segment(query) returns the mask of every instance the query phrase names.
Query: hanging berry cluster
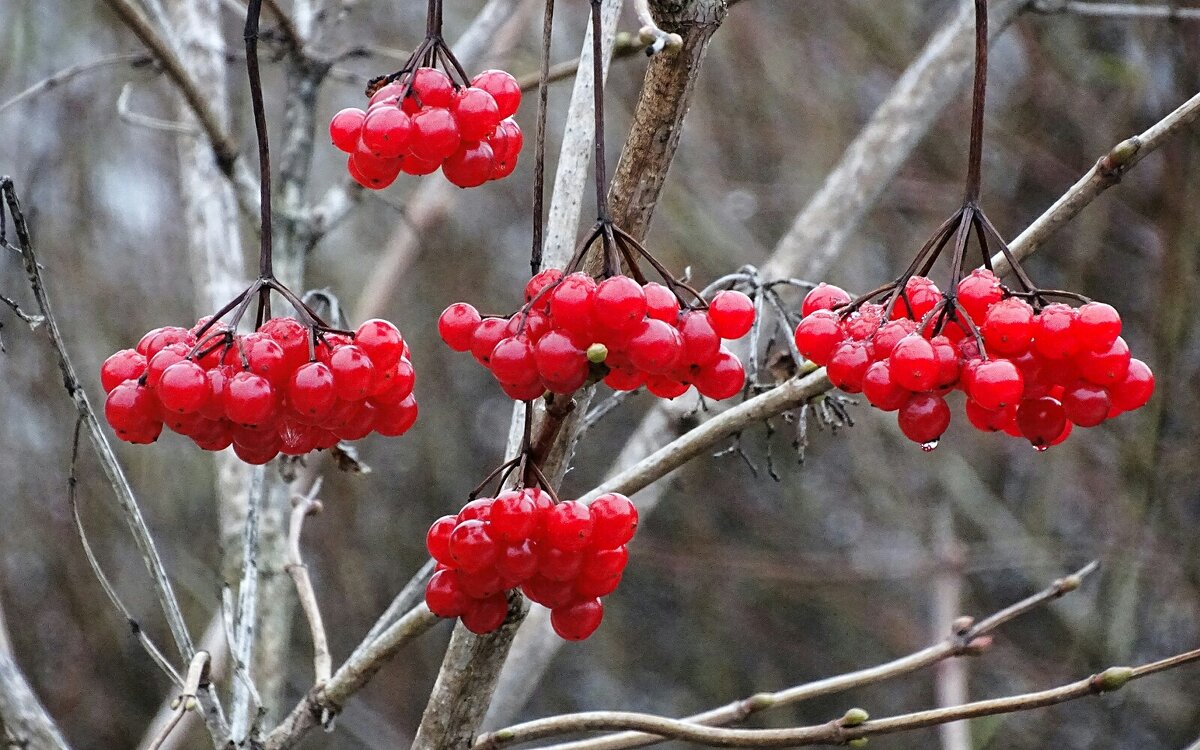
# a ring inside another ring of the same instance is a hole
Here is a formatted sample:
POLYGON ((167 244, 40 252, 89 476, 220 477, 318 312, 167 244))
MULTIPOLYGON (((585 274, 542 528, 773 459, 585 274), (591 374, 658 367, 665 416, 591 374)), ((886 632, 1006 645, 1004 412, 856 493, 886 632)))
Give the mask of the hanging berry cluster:
POLYGON ((852 301, 843 289, 823 284, 809 292, 803 303, 794 341, 800 353, 826 368, 830 383, 850 393, 862 392, 874 407, 897 412, 899 427, 908 438, 932 450, 952 419, 945 397, 954 388, 966 392, 966 415, 977 430, 1003 432, 1026 439, 1040 451, 1065 440, 1075 426, 1090 427, 1147 403, 1154 389, 1154 376, 1146 363, 1133 358, 1121 334, 1122 322, 1116 309, 1073 292, 1038 288, 979 205, 988 42, 986 1, 976 0, 976 49, 969 162, 963 205, 928 239, 901 277, 852 301), (942 293, 927 276, 945 248, 952 247, 949 292, 942 293), (1016 278, 1016 289, 1003 285, 992 269, 992 250, 998 250, 1016 278), (972 235, 976 237, 985 267, 964 275, 967 249, 972 235), (1082 303, 1077 310, 1052 298, 1082 303))
POLYGON ((395 326, 384 320, 367 321, 355 333, 322 333, 312 342, 312 330, 293 317, 268 319, 254 333, 240 334, 210 319, 201 319, 194 328, 164 327, 146 333, 134 349, 119 350, 104 362, 99 373, 106 394, 105 417, 118 436, 127 443, 154 443, 164 427, 187 437, 203 450, 216 451, 230 447, 247 464, 264 464, 280 454, 297 456, 377 433, 388 436, 403 435, 417 418, 417 405, 412 393, 415 376, 406 345, 395 326))
POLYGON ((566 274, 557 269, 544 269, 525 285, 525 305, 510 316, 483 316, 471 305, 461 302, 450 305, 439 318, 439 333, 454 351, 468 352, 493 374, 506 394, 515 400, 530 400, 549 392, 569 395, 588 383, 602 380, 614 390, 627 391, 643 386, 660 398, 675 399, 694 385, 699 393, 714 400, 728 399, 741 391, 746 379, 742 363, 721 341, 744 337, 753 325, 756 310, 750 299, 739 291, 721 291, 708 304, 689 286, 674 279, 638 242, 620 230, 601 223, 568 266, 566 274), (606 269, 598 279, 577 270, 596 239, 603 245, 611 240, 622 252, 636 278, 618 273, 619 263, 606 250, 606 269), (636 253, 649 261, 659 270, 665 283, 647 282, 638 269, 636 253))
POLYGON ((346 108, 336 114, 329 125, 333 146, 350 155, 346 166, 351 177, 362 186, 376 191, 387 187, 401 174, 428 175, 440 169, 450 182, 465 189, 509 176, 515 169, 524 136, 513 117, 521 101, 521 89, 514 77, 502 70, 487 70, 470 79, 441 37, 441 0, 430 0, 427 35, 402 68, 395 73, 372 80, 368 87, 368 109, 346 108))
POLYGON ((614 493, 599 496, 590 506, 577 501, 556 502, 550 493, 538 488, 525 488, 471 501, 456 515, 447 515, 434 522, 427 535, 427 548, 438 566, 426 589, 426 604, 439 617, 460 617, 465 627, 478 634, 495 631, 503 624, 509 607, 506 592, 518 588, 529 599, 550 609, 552 629, 564 640, 584 640, 598 628, 604 613, 601 598, 613 592, 620 583, 628 558, 627 543, 633 538, 638 521, 636 509, 626 496, 614 493))
POLYGON ((981 431, 1002 431, 1042 448, 1064 441, 1074 427, 1091 427, 1148 402, 1155 380, 1147 364, 1133 358, 1120 334, 1122 325, 1118 312, 1109 305, 1088 301, 1077 309, 1061 303, 1045 304, 1046 291, 1032 296, 1038 308, 1002 285, 992 271, 979 268, 958 282, 955 300, 958 317, 979 335, 973 335, 956 321, 947 321, 937 336, 931 321, 939 307, 945 309, 948 300, 928 278, 914 275, 904 284, 907 305, 895 301, 891 307, 867 302, 845 315, 834 310, 850 306, 850 296, 836 286, 820 285, 805 298, 794 340, 800 353, 826 368, 831 383, 849 393, 862 393, 875 408, 896 412, 901 431, 914 442, 932 446, 949 425, 952 413, 944 397, 955 388, 967 394, 965 410, 969 422, 981 431))

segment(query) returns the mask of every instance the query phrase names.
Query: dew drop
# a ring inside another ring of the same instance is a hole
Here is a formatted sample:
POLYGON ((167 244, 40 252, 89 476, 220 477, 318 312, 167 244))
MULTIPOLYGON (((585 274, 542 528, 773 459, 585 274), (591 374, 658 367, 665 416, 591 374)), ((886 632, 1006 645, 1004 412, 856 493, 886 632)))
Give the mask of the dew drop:
POLYGON ((1047 451, 1049 446, 1044 444, 1042 445, 1034 445, 1033 447, 1036 452, 1041 453, 1047 451))
POLYGON ((939 443, 939 439, 934 439, 934 440, 926 442, 921 445, 922 450, 927 453, 934 451, 938 447, 939 443))

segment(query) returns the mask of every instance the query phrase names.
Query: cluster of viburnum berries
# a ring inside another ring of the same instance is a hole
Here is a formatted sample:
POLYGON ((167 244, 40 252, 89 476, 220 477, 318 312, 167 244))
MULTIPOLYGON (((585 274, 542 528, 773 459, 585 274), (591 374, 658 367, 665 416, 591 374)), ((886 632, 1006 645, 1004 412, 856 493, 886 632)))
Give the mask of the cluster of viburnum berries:
POLYGON ((643 386, 658 397, 677 398, 694 385, 700 394, 719 401, 739 393, 746 379, 741 361, 722 344, 722 339, 739 339, 751 329, 755 316, 754 305, 746 295, 736 291, 721 291, 702 309, 681 308, 679 298, 666 286, 653 282, 642 285, 628 276, 616 275, 598 282, 586 273, 564 274, 556 269, 543 270, 525 285, 525 307, 510 317, 483 317, 468 303, 452 303, 439 318, 439 333, 454 351, 468 351, 496 377, 507 395, 516 400, 533 400, 547 391, 569 395, 590 381, 600 378, 614 390, 627 391, 643 386))
POLYGON ((332 447, 342 440, 358 440, 373 432, 388 436, 400 436, 413 425, 419 409, 412 394, 415 376, 404 340, 394 325, 384 320, 368 320, 351 336, 324 333, 310 349, 310 329, 291 317, 268 319, 255 333, 235 334, 219 323, 200 333, 209 320, 203 318, 194 328, 164 327, 146 333, 134 349, 119 350, 103 363, 100 375, 106 394, 105 417, 121 439, 133 443, 152 443, 164 427, 192 439, 199 448, 216 452, 230 446, 246 463, 263 464, 280 454, 297 455, 332 447))
POLYGON ((1025 438, 1040 450, 1065 440, 1074 426, 1093 427, 1114 416, 1143 406, 1153 393, 1154 377, 1146 363, 1132 357, 1121 334, 1122 322, 1115 308, 1090 301, 1075 309, 1065 304, 1048 304, 1037 311, 1022 298, 1008 294, 992 271, 979 269, 964 277, 957 286, 956 304, 978 328, 983 352, 973 332, 950 320, 936 337, 927 316, 944 303, 942 294, 930 279, 914 276, 906 284, 907 305, 898 299, 890 313, 878 304, 864 304, 847 314, 838 310, 852 302, 847 292, 822 283, 807 295, 794 339, 801 354, 826 368, 831 383, 849 393, 861 393, 878 409, 898 412, 899 427, 910 440, 932 447, 948 426, 952 415, 944 397, 955 388, 966 392, 966 414, 971 424, 981 431, 999 431, 1025 438))
POLYGON ((555 503, 549 494, 535 487, 501 493, 498 497, 472 500, 456 515, 444 516, 433 523, 427 535, 427 548, 438 566, 426 589, 426 604, 438 617, 460 617, 465 627, 478 634, 493 631, 503 624, 508 610, 507 591, 518 588, 531 600, 550 609, 552 629, 565 640, 582 641, 596 631, 604 614, 601 598, 616 590, 628 560, 627 544, 634 535, 639 520, 636 509, 626 496, 614 493, 602 495, 589 505, 576 501, 555 503))
POLYGON ((456 86, 449 76, 436 68, 422 67, 386 85, 372 95, 366 112, 353 107, 338 112, 329 124, 332 141, 337 148, 349 154, 348 171, 352 178, 364 187, 379 190, 391 184, 401 172, 414 175, 430 174, 441 168, 447 180, 460 187, 474 187, 508 176, 515 168, 523 142, 522 131, 511 116, 517 111, 522 95, 517 81, 504 70, 489 70, 478 74, 467 87, 456 86))

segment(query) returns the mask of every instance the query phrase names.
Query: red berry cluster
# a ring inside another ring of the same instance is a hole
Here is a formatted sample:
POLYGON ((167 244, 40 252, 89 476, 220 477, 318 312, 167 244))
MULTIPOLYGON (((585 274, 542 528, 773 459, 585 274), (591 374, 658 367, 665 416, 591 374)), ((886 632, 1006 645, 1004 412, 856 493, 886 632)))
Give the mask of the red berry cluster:
POLYGON ((590 506, 574 500, 555 504, 549 494, 534 487, 470 501, 457 515, 444 516, 433 523, 427 535, 427 547, 438 566, 426 589, 426 604, 439 617, 460 617, 467 628, 478 634, 494 631, 503 624, 508 610, 506 591, 518 588, 531 600, 550 608, 552 629, 565 640, 584 640, 597 629, 604 614, 601 598, 616 590, 629 557, 626 544, 633 538, 638 522, 637 511, 627 497, 614 493, 599 496, 590 506))
POLYGON ((932 447, 950 423, 951 413, 944 396, 955 388, 966 392, 966 418, 980 431, 1000 431, 1029 440, 1038 450, 1064 441, 1074 427, 1092 427, 1122 413, 1145 405, 1153 392, 1154 377, 1148 365, 1132 357, 1120 334, 1122 325, 1118 312, 1106 303, 1088 302, 1077 308, 1055 302, 1035 310, 1026 300, 1008 294, 992 271, 979 269, 964 277, 957 286, 956 307, 978 326, 978 339, 954 320, 947 321, 938 336, 929 320, 946 300, 932 280, 916 275, 906 282, 904 299, 898 300, 889 315, 881 304, 864 304, 846 315, 835 310, 851 303, 849 295, 839 288, 821 283, 806 296, 794 341, 801 354, 826 368, 831 383, 849 393, 862 393, 873 406, 885 411, 897 411, 900 429, 911 440, 932 447))
POLYGON ((298 455, 332 447, 342 440, 357 440, 373 432, 389 436, 400 436, 412 426, 419 410, 412 394, 415 376, 402 335, 393 324, 382 320, 366 321, 352 336, 325 333, 310 350, 310 329, 291 317, 270 318, 255 333, 236 334, 223 326, 202 318, 194 328, 164 327, 146 333, 134 349, 119 350, 103 363, 100 373, 106 396, 105 417, 120 439, 132 443, 152 443, 165 427, 190 438, 203 450, 218 451, 232 445, 237 456, 249 464, 265 464, 279 454, 298 455))
POLYGON ((584 272, 565 275, 557 269, 543 270, 525 285, 526 306, 510 317, 483 317, 468 303, 454 303, 439 318, 439 333, 454 351, 469 352, 497 378, 506 394, 516 400, 532 400, 547 391, 569 395, 593 379, 601 379, 614 390, 627 391, 643 386, 658 397, 672 399, 684 394, 693 384, 702 395, 719 401, 737 394, 745 383, 745 372, 739 358, 722 345, 722 339, 739 339, 749 331, 755 318, 754 305, 746 295, 736 291, 722 291, 703 309, 682 308, 678 297, 666 286, 653 282, 643 285, 628 276, 615 275, 598 282, 584 272))
POLYGON ((459 87, 441 70, 424 66, 380 88, 371 96, 367 112, 352 107, 336 113, 329 126, 333 145, 349 155, 348 172, 361 186, 376 190, 388 187, 400 174, 427 175, 441 168, 445 177, 460 188, 475 187, 507 176, 514 171, 523 142, 522 130, 512 118, 521 101, 521 90, 516 80, 504 70, 486 70, 475 77, 469 86, 459 87))

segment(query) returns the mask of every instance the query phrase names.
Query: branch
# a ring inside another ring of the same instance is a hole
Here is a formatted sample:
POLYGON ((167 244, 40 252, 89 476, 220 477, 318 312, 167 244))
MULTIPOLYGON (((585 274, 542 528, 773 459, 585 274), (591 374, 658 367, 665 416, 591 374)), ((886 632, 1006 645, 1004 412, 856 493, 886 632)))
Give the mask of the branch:
POLYGON ((259 582, 260 526, 259 520, 266 492, 266 468, 257 467, 252 476, 243 531, 242 560, 242 577, 239 585, 236 609, 233 615, 233 636, 230 643, 231 661, 235 678, 233 682, 230 715, 230 740, 242 744, 249 734, 253 716, 256 693, 250 671, 253 663, 255 634, 258 617, 258 586, 259 582))
MULTIPOLYGON (((1119 182, 1125 173, 1147 156, 1157 150, 1171 137, 1195 121, 1200 114, 1200 92, 1143 132, 1117 144, 1048 209, 1010 243, 1009 249, 1018 260, 1023 260, 1043 245, 1046 240, 1074 218, 1103 192, 1119 182)), ((992 261, 997 275, 1003 275, 1010 270, 1007 260, 998 255, 992 261)))
POLYGON ((966 719, 1031 710, 1120 689, 1128 682, 1200 660, 1200 648, 1136 667, 1113 667, 1084 679, 1048 690, 895 716, 869 722, 865 710, 852 709, 841 719, 820 725, 787 729, 723 729, 646 714, 622 712, 588 712, 554 717, 525 723, 481 737, 474 745, 474 750, 486 750, 574 732, 633 729, 669 739, 683 740, 706 746, 763 748, 845 744, 861 738, 912 730, 966 719))
POLYGON ((388 628, 369 646, 350 658, 323 686, 315 686, 278 726, 267 737, 263 746, 266 750, 286 750, 297 745, 312 728, 328 721, 340 711, 346 700, 364 686, 384 664, 413 639, 441 621, 421 602, 388 628))
MULTIPOLYGON (((12 180, 6 176, 0 178, 0 190, 9 210, 18 243, 15 247, 23 259, 26 274, 39 309, 45 321, 45 330, 55 352, 64 387, 73 404, 115 494, 119 507, 150 576, 155 596, 164 614, 182 660, 190 662, 195 653, 180 607, 153 539, 133 492, 77 376, 53 313, 29 232, 12 180)), ((224 738, 225 719, 211 686, 202 691, 200 696, 210 734, 224 738)), ((0 242, 11 248, 6 240, 0 232, 0 242)))
POLYGON ((170 736, 182 720, 187 712, 196 709, 198 705, 197 696, 202 682, 207 683, 208 679, 210 660, 209 654, 204 651, 198 651, 190 664, 186 679, 183 683, 181 693, 171 702, 174 709, 172 714, 168 721, 148 746, 148 750, 161 750, 170 736))
POLYGON ((149 50, 178 89, 201 125, 211 146, 215 161, 222 174, 233 183, 238 193, 239 203, 245 213, 254 214, 257 209, 257 188, 253 177, 239 159, 238 148, 207 99, 172 48, 170 42, 161 35, 130 0, 103 0, 149 50))
POLYGON ((318 478, 306 497, 296 498, 290 521, 288 539, 288 562, 285 569, 294 581, 301 606, 309 625, 314 652, 314 662, 315 684, 319 686, 328 681, 332 671, 331 657, 322 617, 313 586, 301 553, 300 540, 305 519, 310 515, 316 515, 323 509, 320 501, 316 499, 322 482, 318 478))
POLYGON ((27 747, 39 750, 69 750, 69 746, 55 722, 37 697, 25 676, 16 662, 7 638, 7 632, 2 609, 0 609, 0 741, 7 740, 13 748, 27 747))
POLYGON ((37 82, 0 104, 0 114, 24 101, 47 91, 57 88, 80 76, 109 67, 127 65, 135 68, 149 65, 153 58, 145 53, 113 54, 111 55, 64 68, 37 82))
MULTIPOLYGON (((761 711, 790 705, 894 679, 962 655, 976 655, 991 646, 991 633, 1003 625, 1079 588, 1085 578, 1098 568, 1098 562, 1092 562, 1070 575, 1054 581, 1046 588, 1001 610, 977 623, 971 624, 970 617, 955 623, 954 632, 944 640, 921 650, 887 663, 774 692, 759 693, 717 708, 685 718, 685 722, 710 726, 740 722, 761 711)), ((662 741, 662 736, 635 732, 630 732, 559 745, 554 750, 619 750, 655 744, 662 741)))
POLYGON ((1048 15, 1068 13, 1084 16, 1126 19, 1151 18, 1169 20, 1200 20, 1200 9, 1192 8, 1179 8, 1174 5, 1136 5, 1124 3, 1092 2, 1082 2, 1071 0, 1035 0, 1030 7, 1032 11, 1048 15))

